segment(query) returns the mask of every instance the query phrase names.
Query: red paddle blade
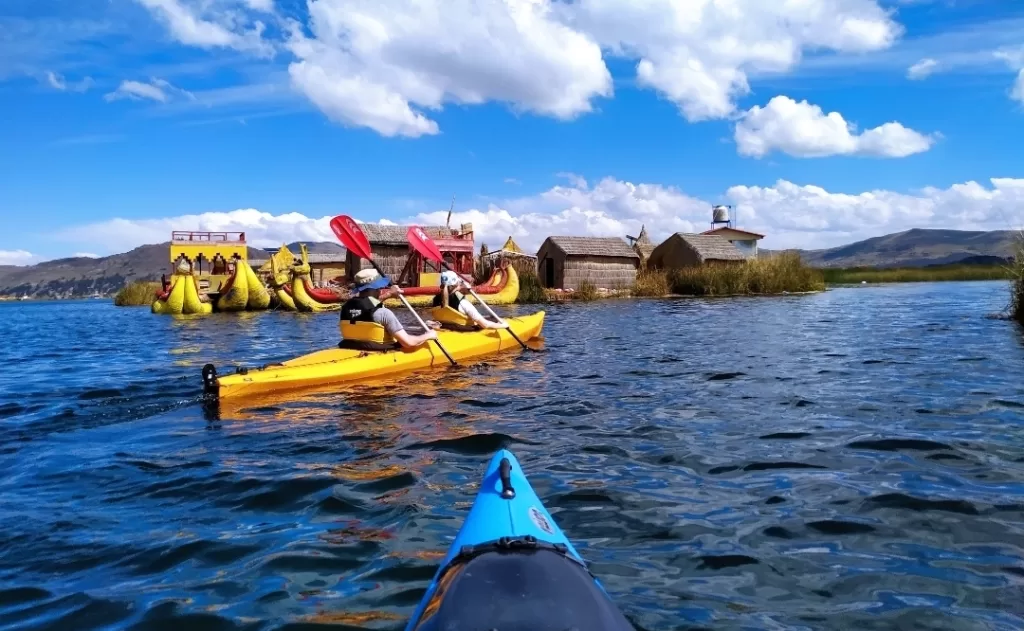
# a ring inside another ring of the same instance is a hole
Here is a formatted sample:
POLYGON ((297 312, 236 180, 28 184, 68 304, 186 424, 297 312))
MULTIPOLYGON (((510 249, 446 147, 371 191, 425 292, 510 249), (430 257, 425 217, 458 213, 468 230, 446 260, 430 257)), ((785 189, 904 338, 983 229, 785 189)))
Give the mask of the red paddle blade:
POLYGON ((410 226, 407 232, 407 238, 411 246, 425 258, 431 260, 442 262, 443 258, 441 253, 430 237, 419 226, 410 226))
POLYGON ((330 226, 335 234, 347 249, 351 251, 360 258, 366 259, 370 259, 372 254, 371 248, 367 238, 358 225, 352 218, 346 215, 340 215, 333 218, 330 222, 330 226))

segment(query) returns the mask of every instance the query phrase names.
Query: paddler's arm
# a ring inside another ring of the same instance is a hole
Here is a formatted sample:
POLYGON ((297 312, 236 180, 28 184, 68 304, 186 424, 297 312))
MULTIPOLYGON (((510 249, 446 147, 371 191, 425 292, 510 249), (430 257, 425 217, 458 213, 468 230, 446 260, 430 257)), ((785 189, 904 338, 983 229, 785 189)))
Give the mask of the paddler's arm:
POLYGON ((463 301, 459 306, 460 310, 478 326, 487 329, 499 329, 508 328, 508 324, 504 322, 496 322, 488 320, 475 308, 475 306, 467 301, 463 301))
POLYGON ((422 345, 437 337, 437 333, 433 329, 429 329, 421 335, 411 335, 404 327, 395 315, 389 310, 382 309, 377 312, 380 318, 380 323, 384 326, 386 331, 398 341, 404 348, 411 349, 422 345))
POLYGON ((393 336, 404 348, 415 348, 432 340, 437 338, 437 333, 432 329, 428 329, 428 331, 420 335, 411 335, 403 329, 394 333, 393 336))

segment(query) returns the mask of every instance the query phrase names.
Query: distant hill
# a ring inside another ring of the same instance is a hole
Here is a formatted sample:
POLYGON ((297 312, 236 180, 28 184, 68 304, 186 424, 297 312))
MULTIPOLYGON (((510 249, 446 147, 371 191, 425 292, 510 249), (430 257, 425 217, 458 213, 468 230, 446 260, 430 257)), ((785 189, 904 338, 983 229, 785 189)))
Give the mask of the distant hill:
MULTIPOLYGON (((311 254, 333 254, 337 253, 343 255, 346 253, 346 249, 340 244, 335 242, 306 242, 307 250, 311 254)), ((288 249, 297 255, 300 250, 299 246, 300 242, 288 243, 288 249)))
POLYGON ((997 258, 1004 261, 1013 258, 1020 232, 1014 231, 966 231, 927 229, 913 229, 907 231, 869 239, 834 248, 818 250, 796 250, 807 264, 816 267, 919 267, 955 263, 976 264, 997 262, 997 258))
MULTIPOLYGON (((113 295, 127 282, 135 280, 159 280, 162 274, 170 273, 169 242, 159 244, 144 245, 125 253, 100 258, 74 257, 48 261, 30 266, 0 266, 0 296, 20 296, 25 295, 41 298, 63 298, 86 297, 96 293, 103 295, 113 295)), ((340 244, 329 242, 313 242, 306 245, 311 254, 332 253, 344 254, 345 250, 340 244)), ((249 259, 266 259, 270 253, 250 246, 248 253, 249 259)), ((298 242, 287 245, 295 255, 299 252, 298 242)))

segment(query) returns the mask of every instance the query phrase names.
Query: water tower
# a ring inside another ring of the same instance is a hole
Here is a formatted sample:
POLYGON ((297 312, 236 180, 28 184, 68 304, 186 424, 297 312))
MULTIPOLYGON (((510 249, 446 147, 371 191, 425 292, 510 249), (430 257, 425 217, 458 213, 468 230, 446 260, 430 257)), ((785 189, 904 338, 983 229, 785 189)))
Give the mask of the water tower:
POLYGON ((713 230, 720 227, 734 227, 730 214, 731 206, 718 204, 712 207, 712 216, 711 229, 713 230))

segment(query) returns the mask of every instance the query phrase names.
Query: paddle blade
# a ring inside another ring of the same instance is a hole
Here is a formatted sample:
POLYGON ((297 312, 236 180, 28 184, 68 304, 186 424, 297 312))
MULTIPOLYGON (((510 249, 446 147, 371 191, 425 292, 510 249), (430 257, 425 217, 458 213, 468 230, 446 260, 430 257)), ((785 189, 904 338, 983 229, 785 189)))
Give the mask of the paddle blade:
POLYGON ((340 215, 335 217, 330 221, 330 225, 333 231, 346 248, 354 253, 357 257, 365 259, 370 259, 372 254, 369 242, 367 238, 356 222, 350 217, 346 215, 340 215))
POLYGON ((419 226, 410 226, 407 232, 407 239, 412 247, 426 259, 440 262, 444 261, 442 255, 436 245, 428 235, 419 226))

